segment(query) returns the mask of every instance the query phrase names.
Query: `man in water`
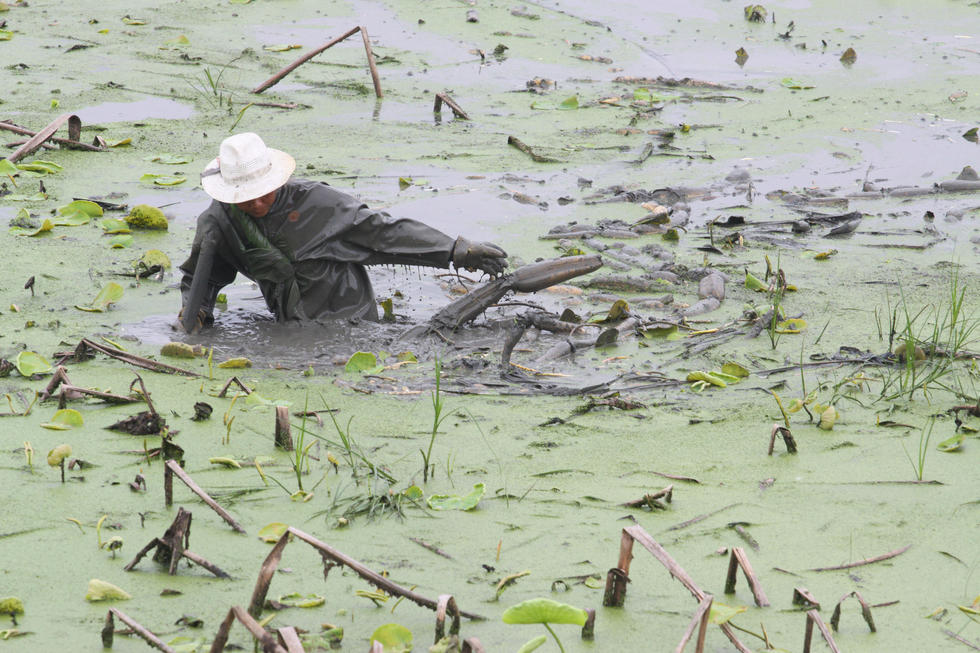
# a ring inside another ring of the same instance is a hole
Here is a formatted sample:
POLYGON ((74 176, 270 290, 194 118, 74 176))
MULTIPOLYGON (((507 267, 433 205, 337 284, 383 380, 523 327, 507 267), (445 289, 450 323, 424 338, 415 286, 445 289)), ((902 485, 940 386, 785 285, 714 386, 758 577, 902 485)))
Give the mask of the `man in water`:
POLYGON ((180 323, 188 333, 212 324, 217 293, 240 273, 257 282, 269 308, 279 321, 350 318, 378 321, 376 300, 365 265, 398 264, 448 268, 451 262, 457 268, 479 270, 495 277, 504 271, 506 253, 496 245, 451 237, 420 222, 374 211, 354 198, 319 182, 291 178, 296 163, 288 153, 267 147, 258 135, 244 132, 223 140, 218 157, 209 163, 200 177, 204 191, 215 200, 199 217, 191 255, 180 267, 183 273, 180 323))

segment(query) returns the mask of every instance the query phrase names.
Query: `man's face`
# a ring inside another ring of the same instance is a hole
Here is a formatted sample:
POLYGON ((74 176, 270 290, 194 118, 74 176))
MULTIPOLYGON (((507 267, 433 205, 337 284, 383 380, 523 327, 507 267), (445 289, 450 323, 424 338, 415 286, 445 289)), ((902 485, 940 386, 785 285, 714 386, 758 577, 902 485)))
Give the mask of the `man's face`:
POLYGON ((277 190, 273 190, 272 192, 246 202, 237 203, 236 206, 246 214, 254 218, 262 218, 266 216, 275 200, 277 195, 277 190))

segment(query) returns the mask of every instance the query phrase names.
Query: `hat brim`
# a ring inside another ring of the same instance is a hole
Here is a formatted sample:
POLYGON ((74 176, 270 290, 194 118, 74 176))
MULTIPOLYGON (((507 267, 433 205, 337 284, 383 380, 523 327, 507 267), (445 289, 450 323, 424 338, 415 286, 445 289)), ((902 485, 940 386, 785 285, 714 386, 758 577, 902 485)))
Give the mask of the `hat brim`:
MULTIPOLYGON (((226 183, 220 173, 212 174, 201 178, 201 185, 207 194, 220 202, 235 204, 249 201, 263 196, 283 186, 295 170, 295 160, 291 155, 279 150, 267 148, 272 161, 272 165, 268 172, 260 178, 234 185, 226 183)), ((213 170, 219 168, 219 161, 216 157, 206 166, 205 170, 213 170)))

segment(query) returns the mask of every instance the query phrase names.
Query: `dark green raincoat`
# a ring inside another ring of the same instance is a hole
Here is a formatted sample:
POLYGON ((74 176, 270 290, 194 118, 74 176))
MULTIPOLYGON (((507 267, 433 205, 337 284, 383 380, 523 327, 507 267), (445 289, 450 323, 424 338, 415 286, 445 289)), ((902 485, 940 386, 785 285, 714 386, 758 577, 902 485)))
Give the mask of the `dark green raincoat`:
POLYGON ((416 220, 394 218, 383 212, 373 211, 356 199, 320 182, 292 179, 279 189, 269 213, 264 218, 251 218, 232 205, 215 201, 200 215, 191 254, 180 267, 183 273, 181 288, 185 309, 202 247, 215 247, 210 271, 200 270, 209 277, 201 305, 208 323, 213 322, 213 309, 218 293, 240 273, 257 282, 269 308, 279 321, 310 319, 356 318, 378 320, 378 312, 374 292, 364 265, 395 264, 448 268, 455 239, 416 220))

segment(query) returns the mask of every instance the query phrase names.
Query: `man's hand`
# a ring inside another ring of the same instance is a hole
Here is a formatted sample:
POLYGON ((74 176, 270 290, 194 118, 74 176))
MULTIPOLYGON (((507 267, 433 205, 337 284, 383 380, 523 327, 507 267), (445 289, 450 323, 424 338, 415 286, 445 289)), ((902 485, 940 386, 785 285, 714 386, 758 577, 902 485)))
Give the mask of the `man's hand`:
POLYGON ((184 326, 183 316, 184 310, 182 307, 178 315, 177 327, 189 333, 196 333, 202 329, 207 322, 208 316, 207 312, 203 308, 198 311, 197 315, 192 327, 188 331, 184 326))
POLYGON ((474 243, 460 236, 455 242, 451 256, 452 262, 457 268, 463 268, 471 270, 480 270, 494 277, 499 276, 506 267, 506 252, 497 245, 490 243, 474 243))

